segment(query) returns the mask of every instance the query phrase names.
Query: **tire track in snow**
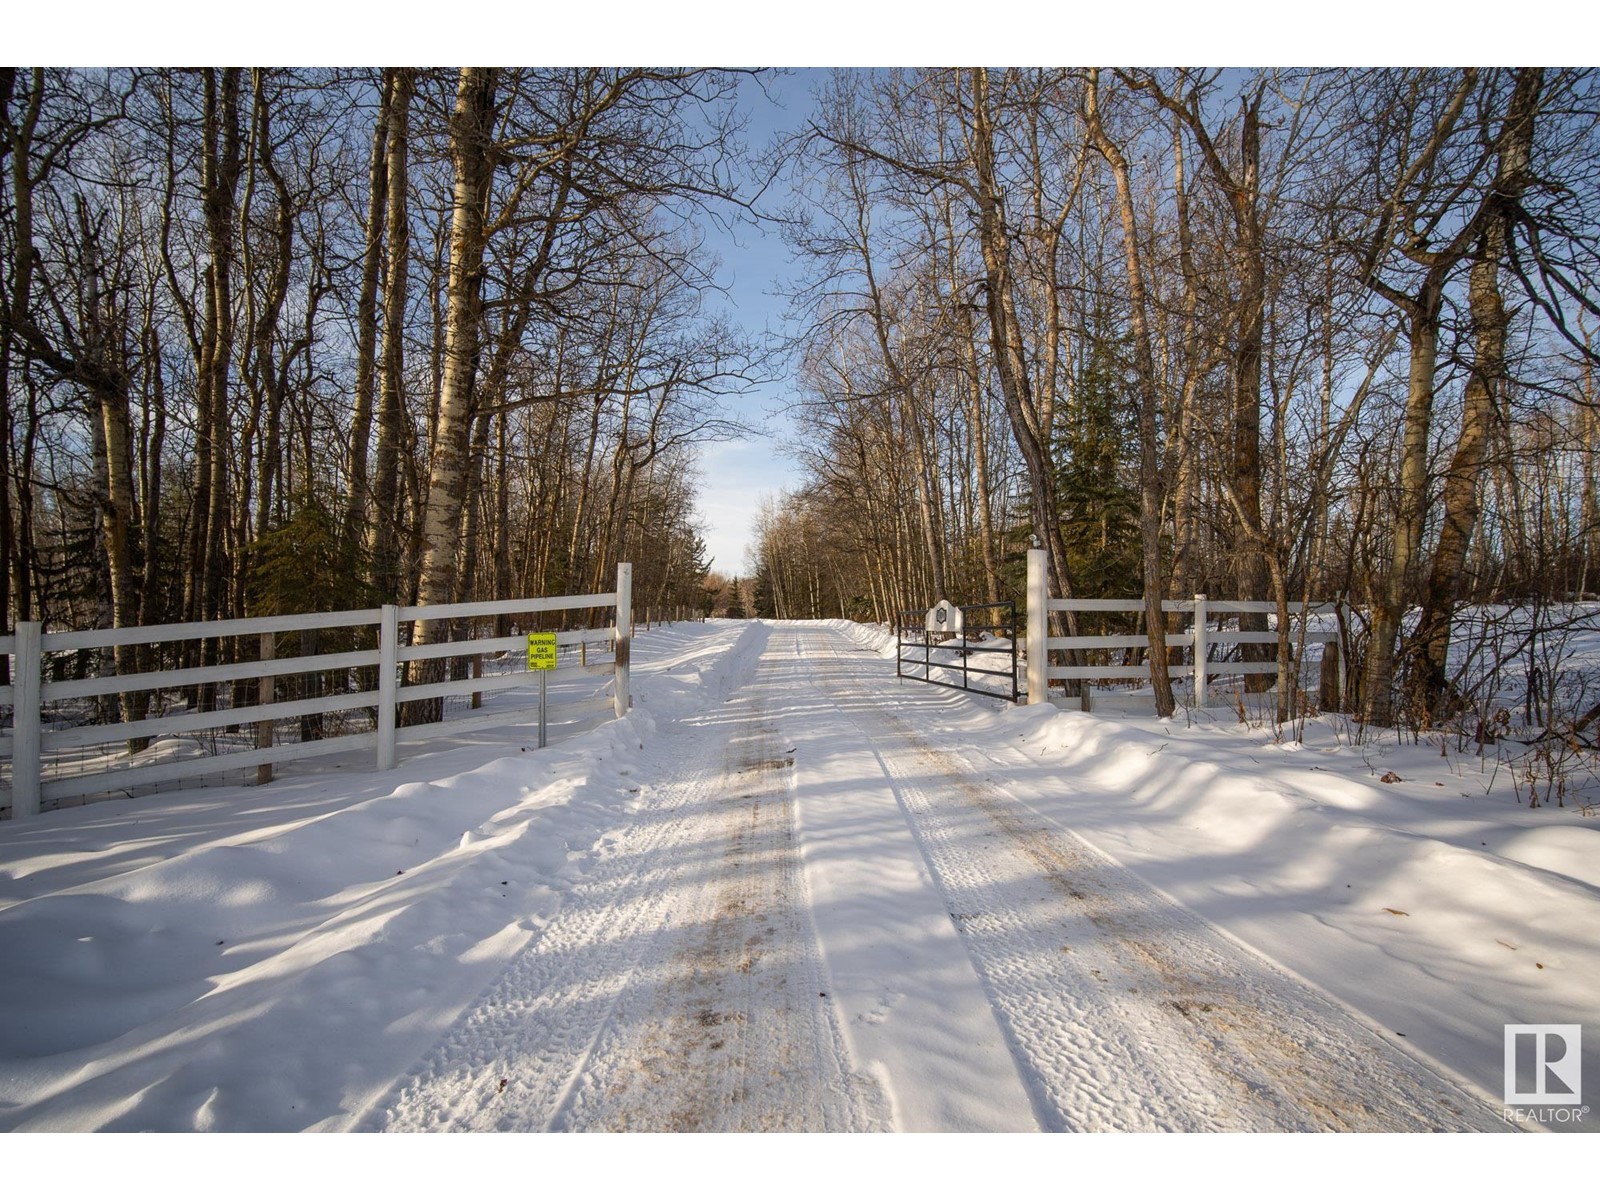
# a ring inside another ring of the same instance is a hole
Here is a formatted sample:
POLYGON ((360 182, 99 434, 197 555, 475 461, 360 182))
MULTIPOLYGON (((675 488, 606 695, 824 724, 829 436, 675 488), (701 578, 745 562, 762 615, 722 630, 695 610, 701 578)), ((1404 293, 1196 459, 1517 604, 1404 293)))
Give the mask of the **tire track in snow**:
POLYGON ((884 1126, 883 1106, 870 1082, 851 1072, 825 991, 824 978, 799 871, 791 790, 793 767, 763 710, 763 683, 760 679, 724 708, 740 710, 726 751, 723 781, 712 802, 717 829, 707 839, 708 896, 699 923, 685 929, 671 957, 639 987, 631 989, 562 1128, 750 1131, 859 1130, 884 1126))
POLYGON ((663 852, 686 826, 683 811, 703 802, 703 789, 691 786, 653 795, 637 823, 571 896, 540 936, 508 967, 486 994, 459 1018, 418 1070, 363 1127, 396 1130, 540 1130, 554 1119, 612 1019, 651 942, 665 934, 673 920, 671 877, 663 852))
POLYGON ((449 1031, 413 1079, 399 1086, 364 1125, 395 1130, 688 1129, 861 1129, 882 1127, 884 1105, 871 1084, 851 1070, 829 1004, 822 996, 820 957, 798 870, 786 770, 751 685, 709 713, 664 732, 678 776, 653 788, 643 809, 544 931, 449 1031))
POLYGON ((1041 1102, 1047 1124, 1060 1129, 1236 1129, 1377 1130, 1505 1127, 1477 1100, 1400 1052, 1321 993, 1244 951, 1072 834, 1042 819, 949 752, 932 745, 906 721, 873 699, 882 682, 865 677, 859 660, 838 654, 838 634, 808 629, 812 662, 826 662, 818 682, 872 746, 1010 1037, 1021 1070, 1041 1102))

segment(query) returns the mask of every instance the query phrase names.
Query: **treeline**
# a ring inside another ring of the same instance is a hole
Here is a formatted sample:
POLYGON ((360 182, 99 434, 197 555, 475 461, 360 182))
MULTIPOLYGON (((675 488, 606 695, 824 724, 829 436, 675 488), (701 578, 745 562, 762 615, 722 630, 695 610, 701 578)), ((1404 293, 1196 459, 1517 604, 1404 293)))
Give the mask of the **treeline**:
POLYGON ((801 195, 789 234, 808 275, 793 297, 806 325, 801 389, 791 411, 805 484, 760 513, 756 605, 763 614, 884 619, 944 596, 961 603, 1020 597, 1024 550, 1045 546, 1055 595, 1143 596, 1158 708, 1173 710, 1159 600, 1202 592, 1218 598, 1350 600, 1359 655, 1350 702, 1377 722, 1440 714, 1452 704, 1446 649, 1451 616, 1463 603, 1588 595, 1600 589, 1595 330, 1600 320, 1600 79, 1590 70, 1134 71, 969 69, 834 74, 820 94, 816 121, 786 147, 801 195))
MULTIPOLYGON (((701 247, 700 223, 738 203, 734 72, 684 70, 58 70, 0 69, 0 480, 0 614, 75 628, 208 620, 264 613, 610 590, 617 560, 634 562, 635 605, 697 605, 707 561, 694 516, 694 446, 733 428, 717 398, 747 386, 760 355, 702 305, 715 267, 701 247)), ((205 641, 198 652, 209 660, 233 652, 225 641, 205 641)))

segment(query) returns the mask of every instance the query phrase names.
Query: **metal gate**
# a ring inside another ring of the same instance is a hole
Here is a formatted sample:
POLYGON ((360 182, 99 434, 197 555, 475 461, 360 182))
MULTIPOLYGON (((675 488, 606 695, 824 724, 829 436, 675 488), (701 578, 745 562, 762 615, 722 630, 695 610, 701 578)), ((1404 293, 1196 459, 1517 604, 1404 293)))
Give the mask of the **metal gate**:
POLYGON ((897 677, 914 679, 1018 702, 1018 635, 1014 602, 954 606, 942 601, 931 610, 902 612, 897 622, 897 677))

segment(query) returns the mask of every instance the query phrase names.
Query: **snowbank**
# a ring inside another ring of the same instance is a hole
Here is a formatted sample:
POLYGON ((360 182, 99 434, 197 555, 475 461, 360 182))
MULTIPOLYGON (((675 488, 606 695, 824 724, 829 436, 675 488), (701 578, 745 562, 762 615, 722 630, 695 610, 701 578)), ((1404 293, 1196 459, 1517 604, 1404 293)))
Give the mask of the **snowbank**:
POLYGON ((882 658, 892 660, 896 657, 897 641, 895 630, 890 625, 863 624, 838 618, 819 621, 794 622, 799 625, 813 625, 834 630, 882 658))

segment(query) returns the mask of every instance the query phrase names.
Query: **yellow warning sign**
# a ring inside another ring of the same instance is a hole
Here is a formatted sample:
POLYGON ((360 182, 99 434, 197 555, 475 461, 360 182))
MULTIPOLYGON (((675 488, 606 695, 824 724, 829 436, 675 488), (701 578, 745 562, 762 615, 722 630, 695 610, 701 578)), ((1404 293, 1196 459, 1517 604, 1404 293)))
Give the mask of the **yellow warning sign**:
POLYGON ((527 638, 527 668, 531 671, 555 670, 557 666, 557 635, 552 631, 542 633, 528 633, 527 638))

